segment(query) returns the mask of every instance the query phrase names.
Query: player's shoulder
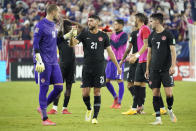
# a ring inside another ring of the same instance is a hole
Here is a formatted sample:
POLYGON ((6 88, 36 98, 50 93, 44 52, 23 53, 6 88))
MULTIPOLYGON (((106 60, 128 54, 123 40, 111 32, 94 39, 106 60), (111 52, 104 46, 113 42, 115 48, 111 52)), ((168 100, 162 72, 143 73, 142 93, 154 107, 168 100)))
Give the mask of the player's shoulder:
POLYGON ((147 25, 143 25, 141 28, 141 30, 146 30, 150 31, 150 29, 147 25))
POLYGON ((172 33, 169 29, 165 29, 163 33, 168 36, 171 35, 172 35, 172 33))
POLYGON ((149 39, 151 39, 156 32, 153 30, 149 36, 149 39))

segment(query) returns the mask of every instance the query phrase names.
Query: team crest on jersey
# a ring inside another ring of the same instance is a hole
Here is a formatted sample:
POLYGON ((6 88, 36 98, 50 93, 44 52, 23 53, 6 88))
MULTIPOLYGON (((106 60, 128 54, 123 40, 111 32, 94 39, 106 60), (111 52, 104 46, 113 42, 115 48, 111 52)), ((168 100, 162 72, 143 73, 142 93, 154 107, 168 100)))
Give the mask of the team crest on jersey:
POLYGON ((99 41, 103 41, 103 38, 101 37, 98 38, 99 41))
POLYGON ((43 77, 41 80, 41 83, 44 83, 45 81, 45 79, 43 77))
POLYGON ((161 40, 162 38, 162 40, 166 40, 166 36, 162 36, 161 40))
POLYGON ((39 29, 37 26, 35 29, 35 33, 38 33, 39 29))
POLYGON ((52 31, 52 34, 53 38, 56 38, 56 34, 55 31, 52 31))

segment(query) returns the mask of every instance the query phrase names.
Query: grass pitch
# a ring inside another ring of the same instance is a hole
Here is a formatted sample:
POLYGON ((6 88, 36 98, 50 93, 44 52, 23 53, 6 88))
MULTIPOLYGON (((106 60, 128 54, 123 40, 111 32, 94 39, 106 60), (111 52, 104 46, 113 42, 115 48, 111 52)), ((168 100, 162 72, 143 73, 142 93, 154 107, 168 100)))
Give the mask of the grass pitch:
MULTIPOLYGON (((38 99, 39 89, 37 85, 33 82, 7 82, 3 83, 0 83, 0 131, 27 131, 39 131, 43 130, 48 131, 59 131, 63 130, 70 131, 129 131, 133 130, 136 131, 160 131, 175 131, 173 130, 182 131, 195 131, 196 129, 196 82, 175 82, 176 85, 173 90, 174 94, 174 104, 173 109, 178 119, 178 123, 171 123, 168 115, 162 116, 163 125, 155 126, 149 125, 149 123, 154 121, 156 117, 152 116, 153 111, 152 100, 152 94, 151 90, 147 87, 147 94, 145 106, 145 110, 146 114, 142 115, 127 116, 120 113, 129 109, 132 102, 132 98, 128 90, 125 88, 125 92, 122 103, 122 108, 117 110, 118 109, 111 109, 109 108, 113 101, 113 99, 106 87, 102 88, 101 93, 102 100, 100 113, 98 119, 99 123, 95 125, 84 121, 84 117, 86 110, 85 106, 82 99, 80 86, 80 82, 77 82, 73 85, 71 98, 69 103, 68 108, 73 114, 69 115, 64 115, 60 113, 62 109, 63 97, 61 97, 59 104, 58 111, 58 115, 49 115, 49 118, 53 121, 57 123, 57 126, 51 127, 46 127, 41 125, 41 121, 40 116, 35 109, 38 107, 38 99)), ((91 104, 93 105, 93 93, 91 90, 91 104)), ((115 87, 116 91, 118 91, 118 86, 114 81, 113 84, 115 87)), ((166 105, 164 92, 163 95, 165 105, 166 105)), ((50 90, 51 91, 53 87, 51 85, 50 90)), ((126 88, 127 83, 125 81, 125 86, 126 88)), ((51 109, 51 104, 48 109, 51 109)))

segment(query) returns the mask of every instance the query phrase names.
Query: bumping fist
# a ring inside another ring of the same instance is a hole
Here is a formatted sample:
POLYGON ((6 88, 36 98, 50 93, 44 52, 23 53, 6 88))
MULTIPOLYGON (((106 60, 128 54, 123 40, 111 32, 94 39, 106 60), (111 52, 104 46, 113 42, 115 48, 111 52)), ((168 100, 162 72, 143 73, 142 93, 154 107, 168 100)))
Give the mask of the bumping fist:
POLYGON ((42 61, 42 57, 41 59, 40 53, 36 53, 35 56, 36 56, 35 60, 36 58, 36 66, 35 70, 39 73, 43 72, 45 70, 45 66, 43 62, 42 61))

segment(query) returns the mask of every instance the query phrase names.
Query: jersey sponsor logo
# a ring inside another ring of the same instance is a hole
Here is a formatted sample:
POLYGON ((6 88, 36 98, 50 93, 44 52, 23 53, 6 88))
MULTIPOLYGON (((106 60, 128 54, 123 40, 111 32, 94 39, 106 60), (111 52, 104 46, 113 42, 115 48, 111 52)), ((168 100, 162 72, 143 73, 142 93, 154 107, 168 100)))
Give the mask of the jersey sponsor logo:
POLYGON ((166 36, 162 36, 161 40, 162 38, 162 40, 166 40, 166 36))
POLYGON ((35 33, 38 33, 39 32, 39 28, 37 26, 35 29, 35 33))
POLYGON ((103 41, 103 38, 101 37, 98 38, 99 41, 103 41))

